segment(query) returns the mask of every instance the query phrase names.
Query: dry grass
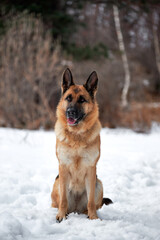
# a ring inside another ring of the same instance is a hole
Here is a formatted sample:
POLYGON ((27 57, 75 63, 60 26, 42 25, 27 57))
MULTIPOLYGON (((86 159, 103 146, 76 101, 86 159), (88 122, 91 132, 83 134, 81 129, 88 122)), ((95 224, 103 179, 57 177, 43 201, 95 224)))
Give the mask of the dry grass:
POLYGON ((61 74, 63 69, 60 63, 60 53, 58 43, 53 44, 51 35, 47 32, 46 32, 43 24, 40 19, 36 18, 32 15, 28 15, 24 13, 12 19, 12 23, 9 22, 8 30, 0 41, 0 94, 1 96, 0 101, 1 125, 6 126, 31 128, 48 127, 54 123, 55 119, 55 109, 51 109, 51 106, 56 105, 59 92, 59 87, 57 81, 61 74))
POLYGON ((120 126, 130 128, 137 132, 148 132, 152 124, 152 122, 159 122, 160 124, 160 104, 158 103, 144 103, 132 102, 127 110, 120 110, 119 113, 119 124, 120 126))

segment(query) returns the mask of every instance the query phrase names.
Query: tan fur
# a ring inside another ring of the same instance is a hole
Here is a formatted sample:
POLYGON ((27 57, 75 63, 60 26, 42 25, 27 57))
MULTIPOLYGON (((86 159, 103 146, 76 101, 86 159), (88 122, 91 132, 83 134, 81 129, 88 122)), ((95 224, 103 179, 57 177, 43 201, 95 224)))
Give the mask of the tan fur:
POLYGON ((56 140, 56 153, 59 163, 59 178, 56 178, 51 196, 52 200, 52 207, 58 208, 57 219, 60 221, 66 217, 66 214, 72 212, 87 213, 90 219, 96 219, 97 215, 96 210, 102 206, 103 192, 103 187, 101 181, 96 176, 96 165, 100 155, 100 134, 101 125, 98 118, 98 106, 95 100, 92 100, 90 95, 82 85, 73 85, 65 92, 60 101, 57 108, 57 121, 55 126, 56 140), (67 103, 65 100, 66 96, 71 93, 73 97, 73 101, 77 101, 79 95, 84 95, 88 102, 84 106, 84 112, 86 113, 86 117, 76 126, 68 126, 65 113, 67 107, 67 103))

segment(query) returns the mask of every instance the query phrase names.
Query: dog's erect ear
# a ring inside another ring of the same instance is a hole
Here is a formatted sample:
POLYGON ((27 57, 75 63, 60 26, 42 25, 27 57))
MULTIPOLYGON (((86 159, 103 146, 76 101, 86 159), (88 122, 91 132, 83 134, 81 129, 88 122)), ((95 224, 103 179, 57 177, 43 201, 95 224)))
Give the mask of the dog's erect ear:
POLYGON ((91 96, 93 99, 95 95, 97 90, 98 81, 98 77, 96 72, 94 71, 93 71, 88 78, 85 84, 84 85, 84 86, 91 96))
POLYGON ((68 90, 70 86, 75 85, 73 81, 72 73, 71 72, 69 68, 67 68, 64 73, 63 75, 62 86, 61 85, 62 90, 62 94, 63 94, 68 90))

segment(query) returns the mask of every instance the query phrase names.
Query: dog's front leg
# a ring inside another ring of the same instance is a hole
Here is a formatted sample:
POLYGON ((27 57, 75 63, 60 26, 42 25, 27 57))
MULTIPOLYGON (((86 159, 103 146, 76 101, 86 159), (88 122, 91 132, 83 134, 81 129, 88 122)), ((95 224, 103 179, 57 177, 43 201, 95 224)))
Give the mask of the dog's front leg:
POLYGON ((95 219, 99 218, 97 217, 95 201, 95 193, 96 177, 96 166, 92 167, 89 167, 87 172, 86 181, 86 187, 88 199, 88 215, 89 219, 95 219))
POLYGON ((59 173, 60 189, 60 193, 59 191, 60 196, 60 200, 58 209, 58 213, 56 217, 56 219, 60 222, 64 219, 66 218, 67 210, 68 206, 67 197, 67 188, 68 172, 66 167, 63 163, 63 165, 59 165, 59 173))

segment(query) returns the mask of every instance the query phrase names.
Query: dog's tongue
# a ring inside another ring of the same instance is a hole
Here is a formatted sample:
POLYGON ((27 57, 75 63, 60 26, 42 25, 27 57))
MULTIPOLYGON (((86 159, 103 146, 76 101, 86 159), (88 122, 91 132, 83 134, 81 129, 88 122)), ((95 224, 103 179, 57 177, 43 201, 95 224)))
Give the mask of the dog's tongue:
POLYGON ((72 125, 77 121, 75 119, 71 118, 67 118, 67 120, 68 124, 72 125))

